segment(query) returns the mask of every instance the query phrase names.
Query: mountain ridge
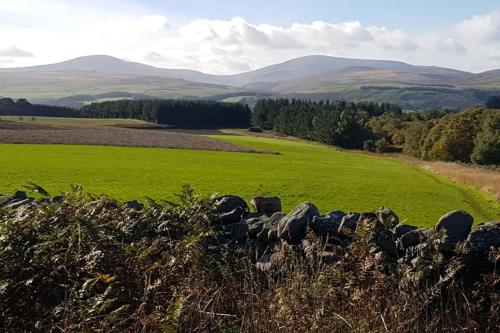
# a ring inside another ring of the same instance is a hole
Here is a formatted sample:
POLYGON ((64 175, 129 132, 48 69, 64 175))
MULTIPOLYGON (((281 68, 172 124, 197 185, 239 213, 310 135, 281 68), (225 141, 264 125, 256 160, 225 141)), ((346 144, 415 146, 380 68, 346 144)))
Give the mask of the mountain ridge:
POLYGON ((314 55, 297 58, 244 73, 225 75, 214 75, 188 69, 160 68, 135 62, 130 62, 106 55, 82 56, 55 64, 18 68, 0 69, 0 95, 16 98, 26 97, 36 102, 47 103, 67 103, 68 99, 76 102, 67 106, 80 106, 89 102, 98 101, 109 95, 126 98, 133 96, 156 98, 232 98, 262 94, 268 96, 288 96, 302 98, 313 98, 346 99, 356 101, 369 99, 398 103, 407 108, 461 107, 483 102, 489 95, 500 93, 500 69, 476 74, 455 69, 433 66, 418 66, 399 61, 358 59, 314 55), (444 92, 442 88, 454 90, 444 92))

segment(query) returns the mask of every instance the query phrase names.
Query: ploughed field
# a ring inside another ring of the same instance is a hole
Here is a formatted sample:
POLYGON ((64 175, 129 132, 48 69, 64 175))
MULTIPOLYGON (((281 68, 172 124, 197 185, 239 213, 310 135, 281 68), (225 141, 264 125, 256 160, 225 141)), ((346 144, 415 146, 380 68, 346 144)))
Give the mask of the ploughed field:
POLYGON ((32 117, 2 117, 3 121, 0 121, 0 143, 52 144, 86 145, 141 147, 177 148, 211 150, 236 151, 254 151, 254 150, 205 136, 169 131, 157 125, 137 120, 121 119, 91 119, 32 117))
MULTIPOLYGON (((182 185, 189 184, 200 194, 209 195, 216 192, 226 194, 230 193, 242 196, 248 200, 254 196, 275 195, 281 197, 285 212, 307 199, 314 202, 322 212, 338 209, 345 211, 370 211, 385 205, 398 212, 399 217, 408 223, 422 226, 433 225, 438 218, 448 211, 462 209, 472 214, 477 222, 500 218, 500 205, 492 195, 458 184, 397 159, 341 151, 321 145, 281 139, 231 135, 215 135, 207 136, 173 133, 166 131, 133 129, 148 137, 158 132, 175 136, 184 135, 191 140, 210 140, 212 144, 238 148, 244 152, 177 149, 77 145, 0 144, 0 193, 10 193, 30 181, 42 186, 52 194, 68 190, 71 184, 81 184, 86 191, 97 194, 104 193, 124 200, 131 199, 145 200, 146 196, 156 199, 172 199, 172 193, 179 191, 182 185), (279 154, 257 154, 243 150, 279 152, 279 154)), ((128 132, 122 139, 130 140, 128 132)), ((184 148, 203 148, 184 145, 184 148)), ((107 126, 106 131, 116 130, 107 126)))

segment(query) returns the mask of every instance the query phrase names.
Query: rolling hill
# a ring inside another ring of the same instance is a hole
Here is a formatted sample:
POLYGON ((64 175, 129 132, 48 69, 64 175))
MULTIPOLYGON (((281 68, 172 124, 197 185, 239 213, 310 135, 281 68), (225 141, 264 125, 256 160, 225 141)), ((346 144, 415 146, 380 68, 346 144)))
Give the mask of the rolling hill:
POLYGON ((252 71, 233 75, 213 75, 186 69, 165 69, 122 60, 109 56, 99 55, 78 58, 60 63, 23 68, 0 69, 0 96, 16 98, 27 98, 35 102, 79 107, 88 102, 122 98, 209 98, 222 99, 229 97, 264 95, 317 99, 373 100, 398 103, 409 109, 420 109, 441 107, 460 108, 473 104, 482 103, 491 95, 500 93, 500 69, 477 74, 441 67, 417 66, 395 61, 353 59, 324 56, 308 56, 291 60, 252 71))

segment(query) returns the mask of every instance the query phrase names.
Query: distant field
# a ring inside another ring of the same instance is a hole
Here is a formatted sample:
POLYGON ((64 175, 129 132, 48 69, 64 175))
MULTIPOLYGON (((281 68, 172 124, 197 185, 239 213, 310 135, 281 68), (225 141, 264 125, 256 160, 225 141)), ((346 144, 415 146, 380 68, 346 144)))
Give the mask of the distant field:
POLYGON ((82 184, 87 191, 94 193, 105 193, 123 199, 142 199, 146 196, 158 199, 172 199, 172 193, 178 191, 183 184, 191 184, 199 193, 210 194, 215 192, 238 194, 248 199, 256 195, 277 195, 282 197, 285 211, 305 200, 313 201, 324 212, 335 209, 350 211, 372 210, 384 205, 394 210, 407 222, 422 225, 433 225, 440 216, 452 209, 464 209, 474 215, 477 222, 500 218, 500 206, 491 195, 462 185, 456 184, 400 160, 339 151, 323 146, 278 139, 237 136, 217 136, 217 138, 235 144, 280 152, 280 155, 231 152, 200 151, 176 149, 133 148, 82 146, 0 144, 0 193, 11 192, 30 180, 45 187, 52 193, 68 190, 71 183, 82 184))
POLYGON ((254 150, 229 143, 218 139, 191 133, 181 133, 163 129, 159 125, 133 120, 52 118, 37 118, 33 120, 28 117, 26 121, 20 121, 10 116, 12 121, 0 121, 0 143, 33 144, 95 145, 100 146, 147 147, 166 148, 179 148, 205 150, 238 151, 244 151, 249 152, 254 150))
POLYGON ((0 121, 10 121, 34 124, 38 124, 56 126, 105 126, 142 127, 151 127, 156 125, 141 120, 129 119, 107 119, 85 118, 75 118, 53 117, 43 117, 35 116, 37 117, 25 116, 0 116, 0 121))

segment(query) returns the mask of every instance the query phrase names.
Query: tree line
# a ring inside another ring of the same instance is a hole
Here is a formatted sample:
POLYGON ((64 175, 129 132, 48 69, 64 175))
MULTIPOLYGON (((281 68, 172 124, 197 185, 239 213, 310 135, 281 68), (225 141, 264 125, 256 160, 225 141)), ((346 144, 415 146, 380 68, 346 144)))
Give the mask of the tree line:
POLYGON ((401 146, 406 154, 426 160, 456 161, 461 162, 500 166, 500 109, 487 109, 477 106, 460 111, 446 110, 435 110, 405 114, 397 116, 392 114, 385 115, 371 119, 368 124, 374 136, 377 143, 387 146, 394 145, 401 146))
MULTIPOLYGON (((423 159, 430 160, 456 161, 486 165, 500 165, 500 110, 474 107, 462 111, 452 110, 431 110, 420 112, 403 112, 396 104, 364 102, 356 103, 278 99, 267 99, 257 102, 252 119, 253 125, 285 134, 350 149, 361 149, 382 152, 397 148, 402 149, 404 153, 423 159)), ((498 100, 492 98, 487 106, 496 107, 498 100)))
POLYGON ((472 107, 461 112, 446 115, 438 119, 427 121, 418 121, 408 124, 405 133, 404 152, 417 157, 428 160, 460 161, 461 162, 500 166, 500 109, 485 109, 478 107, 472 107))
POLYGON ((227 103, 203 100, 171 100, 129 100, 111 101, 91 104, 83 107, 80 111, 82 117, 91 118, 128 118, 139 119, 178 128, 245 128, 250 125, 251 111, 247 105, 236 103, 227 103))
POLYGON ((335 102, 327 101, 319 101, 279 99, 265 99, 257 102, 253 114, 252 121, 254 125, 265 129, 277 131, 284 134, 347 148, 363 148, 366 141, 370 140, 373 136, 368 126, 369 119, 388 113, 401 114, 402 110, 399 106, 387 103, 360 102, 356 103, 340 101, 335 102))
POLYGON ((71 108, 55 106, 44 105, 36 104, 32 104, 25 99, 20 99, 16 101, 10 98, 0 98, 0 115, 25 116, 41 116, 64 117, 80 117, 79 111, 71 108))

